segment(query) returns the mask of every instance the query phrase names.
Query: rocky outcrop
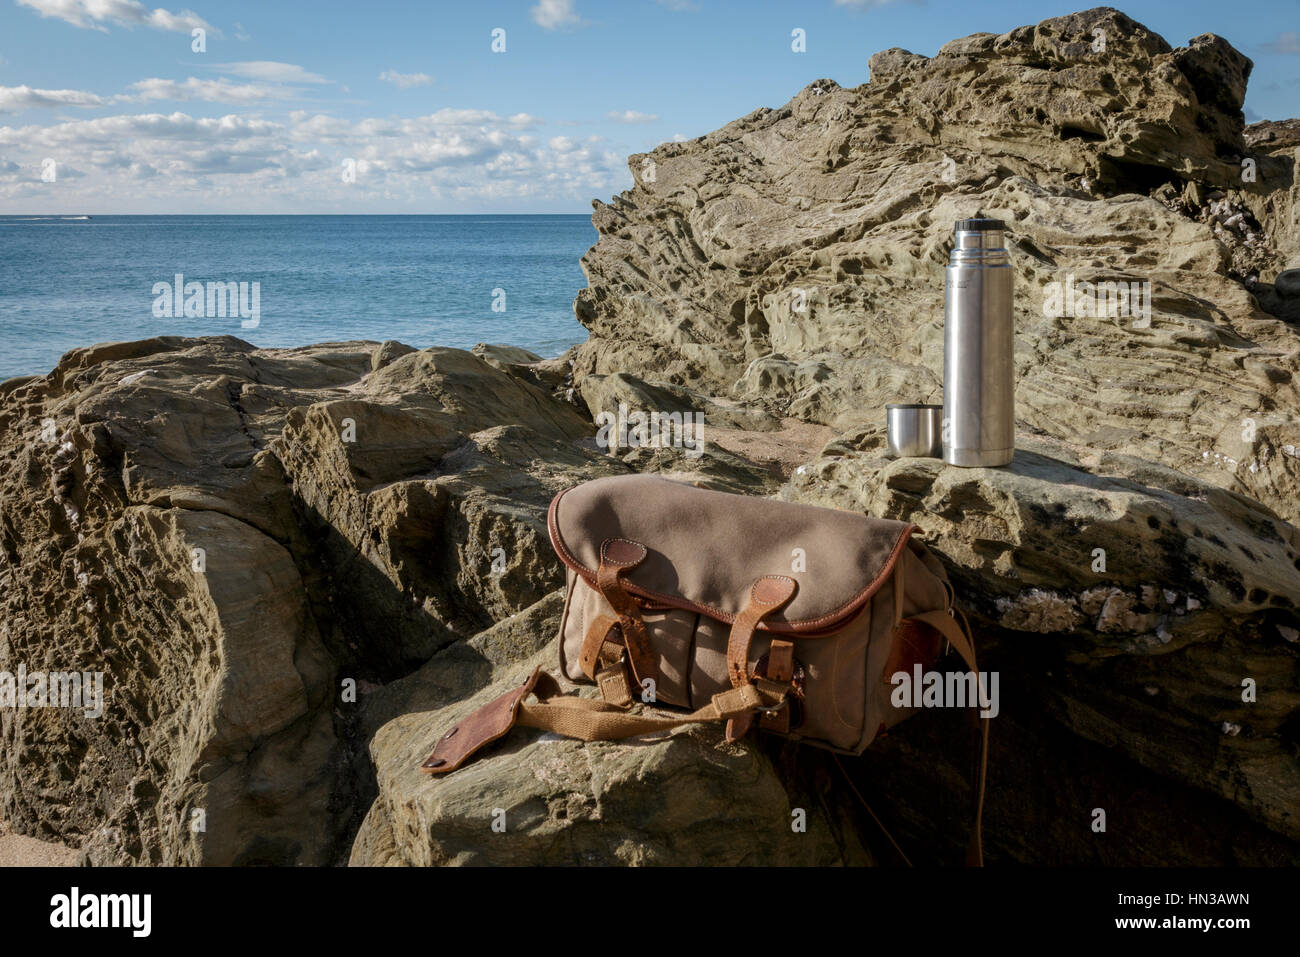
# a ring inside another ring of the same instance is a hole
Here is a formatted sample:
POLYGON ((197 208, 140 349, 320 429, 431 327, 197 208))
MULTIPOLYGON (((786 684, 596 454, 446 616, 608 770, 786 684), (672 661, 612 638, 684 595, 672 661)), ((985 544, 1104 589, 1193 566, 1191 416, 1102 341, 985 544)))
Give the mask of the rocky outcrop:
POLYGON ((577 355, 578 378, 627 372, 845 430, 881 422, 888 402, 936 402, 942 379, 943 270, 954 220, 980 214, 1009 222, 1016 286, 1018 416, 1020 431, 1159 462, 1259 500, 1290 520, 1300 517, 1300 334, 1286 320, 1292 299, 1272 290, 1278 273, 1300 264, 1296 151, 1282 132, 1268 129, 1246 144, 1240 108, 1251 63, 1219 37, 1197 37, 1178 50, 1117 11, 1101 8, 996 35, 980 34, 950 43, 930 58, 891 49, 872 57, 870 82, 853 88, 817 80, 780 109, 761 109, 708 135, 630 158, 636 186, 594 210, 599 240, 582 262, 590 285, 577 297, 576 314, 592 334, 577 355), (1108 283, 1148 283, 1150 315, 1109 315, 1112 298, 1066 293, 1108 283))
MULTIPOLYGON (((400 717, 434 681, 447 708, 495 680, 499 669, 464 667, 465 657, 505 669, 553 638, 554 590, 563 579, 545 536, 545 509, 555 492, 589 478, 633 470, 665 470, 732 491, 776 488, 781 476, 768 465, 706 444, 688 460, 667 447, 599 448, 593 422, 543 384, 565 389, 555 365, 502 347, 414 350, 396 343, 339 343, 292 350, 261 350, 226 339, 159 339, 73 351, 48 376, 9 380, 0 395, 4 464, 0 470, 0 670, 102 672, 105 696, 102 716, 67 708, 0 709, 0 814, 18 832, 78 848, 90 863, 321 864, 345 859, 379 781, 403 780, 400 756, 426 745, 427 721, 406 737, 400 724, 379 736, 372 767, 369 742, 385 719, 400 717)), ((760 780, 773 808, 785 799, 770 764, 734 748, 727 764, 749 768, 728 787, 721 769, 709 779, 719 808, 760 780)), ((624 842, 657 841, 657 852, 618 851, 618 859, 668 860, 691 842, 672 837, 685 804, 627 831, 624 842)), ((749 819, 701 830, 694 854, 712 854, 708 841, 731 842, 738 859, 758 859, 749 819)), ((684 741, 642 750, 662 777, 683 764, 684 741)), ((819 862, 839 854, 823 835, 806 849, 819 862)), ((411 863, 441 852, 407 843, 398 848, 411 863)), ((391 795, 371 814, 368 836, 391 795)))
POLYGON ((727 744, 716 729, 697 729, 652 739, 587 744, 518 728, 484 756, 447 778, 431 779, 418 767, 445 729, 525 677, 538 665, 553 670, 563 595, 558 591, 531 608, 438 655, 416 673, 381 690, 368 703, 370 727, 395 714, 376 731, 371 748, 379 779, 379 795, 359 831, 349 862, 356 866, 456 864, 499 865, 637 864, 712 865, 810 865, 870 863, 842 796, 826 801, 815 794, 786 788, 773 762, 757 748, 727 744))
POLYGON ((74 350, 49 376, 10 381, 4 385, 0 590, 3 669, 102 671, 108 700, 101 719, 64 709, 1 710, 3 813, 18 831, 80 846, 95 863, 325 863, 338 856, 354 817, 350 730, 366 689, 409 672, 437 650, 535 602, 561 582, 560 571, 545 555, 543 509, 556 490, 589 475, 626 467, 591 447, 591 423, 538 387, 456 349, 415 351, 395 344, 336 344, 297 350, 257 350, 237 340, 164 340, 74 350))
POLYGON ((259 350, 235 339, 159 339, 74 350, 49 374, 0 384, 0 669, 100 671, 106 679, 103 716, 71 708, 0 709, 0 816, 18 833, 78 848, 89 863, 615 864, 863 864, 897 859, 873 819, 882 818, 916 864, 957 862, 967 837, 971 735, 959 713, 919 713, 850 761, 768 737, 727 745, 717 727, 588 746, 519 728, 453 776, 432 780, 417 767, 443 729, 539 664, 553 665, 563 574, 546 541, 544 508, 558 489, 597 476, 651 470, 724 490, 780 497, 910 521, 947 568, 1003 692, 994 731, 984 847, 990 862, 1044 864, 1300 864, 1296 750, 1300 745, 1300 349, 1295 121, 1244 127, 1240 108, 1251 63, 1216 36, 1178 48, 1106 7, 1008 32, 957 39, 931 58, 891 49, 870 58, 870 82, 851 90, 819 80, 781 109, 762 109, 712 134, 631 158, 637 186, 594 212, 600 240, 583 261, 590 282, 574 306, 592 336, 574 352, 548 361, 511 346, 416 350, 392 341, 259 350), (1018 457, 1008 469, 960 469, 884 456, 883 405, 940 398, 943 268, 952 220, 979 213, 1010 222, 1017 279, 1018 457), (1150 316, 1045 308, 1052 291, 1111 281, 1150 283, 1150 316), (691 417, 690 432, 626 437, 616 421, 629 410, 691 417))
MULTIPOLYGON (((1048 751, 1044 718, 1148 773, 1122 798, 1104 776, 1080 780, 1065 802, 994 801, 990 830, 1006 835, 1019 826, 1042 834, 1065 830, 1053 849, 1059 862, 1196 864, 1209 843, 1221 859, 1260 864, 1285 860, 1269 831, 1300 843, 1296 717, 1300 712, 1299 655, 1300 531, 1254 501, 1156 464, 1104 456, 1085 465, 1070 448, 1050 441, 1027 440, 1005 469, 961 469, 928 459, 888 459, 881 431, 844 437, 799 471, 782 495, 791 499, 915 522, 928 545, 943 558, 967 610, 974 618, 989 667, 1000 671, 1007 712, 998 716, 992 758, 999 792, 1032 794, 1043 787, 1043 768, 1020 751, 1048 751), (1134 791, 1140 805, 1194 806, 1195 841, 1165 833, 1149 857, 1128 841, 1102 849, 1088 826, 1093 808, 1121 800, 1109 830, 1153 826, 1133 821, 1134 791), (1217 813, 1229 825, 1215 838, 1216 814, 1202 812, 1200 792, 1236 806, 1217 813)), ((937 778, 932 749, 922 746, 888 771, 918 787, 937 778)), ((899 747, 933 730, 907 722, 893 734, 899 747)), ((957 749, 951 774, 959 774, 969 757, 957 749)))
MULTIPOLYGON (((600 239, 582 262, 589 281, 574 308, 591 335, 575 357, 575 383, 593 409, 611 406, 607 385, 634 370, 641 394, 672 392, 695 408, 729 400, 832 428, 838 436, 793 475, 782 496, 916 522, 951 574, 1006 688, 1016 688, 994 734, 991 857, 1042 863, 1275 863, 1296 861, 1295 756, 1300 585, 1300 325, 1297 137, 1294 121, 1245 128, 1241 108, 1251 63, 1219 37, 1197 37, 1178 50, 1117 11, 1101 8, 994 35, 956 39, 931 58, 891 49, 870 58, 870 82, 850 90, 821 79, 779 109, 760 109, 708 135, 630 158, 635 187, 594 210, 600 239), (1018 458, 1009 470, 964 470, 884 457, 884 405, 900 401, 941 402, 944 268, 953 221, 978 214, 1008 221, 1016 279, 1018 458), (1061 299, 1108 284, 1137 283, 1150 312, 1085 296, 1072 308, 1061 299), (1095 808, 1111 815, 1108 839, 1091 830, 1095 808)), ((863 793, 931 860, 953 859, 953 795, 970 761, 967 734, 930 714, 893 731, 852 768, 863 793)))

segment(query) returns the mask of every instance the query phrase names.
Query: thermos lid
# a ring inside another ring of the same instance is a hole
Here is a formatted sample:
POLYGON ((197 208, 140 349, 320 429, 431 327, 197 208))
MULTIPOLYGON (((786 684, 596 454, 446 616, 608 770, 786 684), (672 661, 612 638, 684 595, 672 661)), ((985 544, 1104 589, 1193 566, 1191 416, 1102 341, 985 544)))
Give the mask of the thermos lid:
POLYGON ((1005 231, 1005 225, 1003 221, 995 219, 979 218, 972 218, 958 221, 955 226, 955 231, 1005 231))

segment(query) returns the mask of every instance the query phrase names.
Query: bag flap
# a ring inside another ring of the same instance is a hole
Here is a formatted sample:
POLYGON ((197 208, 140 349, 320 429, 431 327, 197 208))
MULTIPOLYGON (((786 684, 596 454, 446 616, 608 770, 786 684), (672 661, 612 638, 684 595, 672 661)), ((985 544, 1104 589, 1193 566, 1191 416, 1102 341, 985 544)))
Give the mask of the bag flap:
POLYGON ((552 500, 548 516, 549 535, 557 554, 568 567, 594 585, 603 541, 615 537, 645 545, 647 558, 622 576, 628 591, 654 604, 694 611, 730 624, 745 605, 752 585, 763 575, 786 575, 799 582, 795 596, 786 607, 763 621, 761 629, 784 633, 813 633, 833 628, 861 609, 887 578, 916 526, 845 511, 714 491, 652 475, 604 477, 563 491, 552 500))

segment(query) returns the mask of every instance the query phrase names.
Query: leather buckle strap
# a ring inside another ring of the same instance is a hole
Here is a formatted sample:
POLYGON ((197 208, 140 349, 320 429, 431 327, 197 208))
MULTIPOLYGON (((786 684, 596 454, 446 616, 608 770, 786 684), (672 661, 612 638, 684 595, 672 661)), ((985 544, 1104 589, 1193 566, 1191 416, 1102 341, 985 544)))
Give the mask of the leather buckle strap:
POLYGON ((597 672, 595 680, 602 697, 609 704, 622 708, 630 707, 634 700, 628 679, 625 655, 620 655, 618 660, 607 665, 597 672))
POLYGON ((639 565, 649 553, 644 545, 629 540, 613 538, 602 542, 596 587, 617 616, 601 615, 595 619, 585 635, 581 663, 588 676, 594 678, 594 666, 606 644, 613 643, 625 650, 627 666, 631 669, 633 679, 639 685, 648 679, 657 683, 659 678, 656 658, 637 603, 621 582, 623 573, 639 565), (610 636, 616 627, 622 642, 613 642, 610 636), (589 663, 593 670, 587 671, 589 663))
MULTIPOLYGON (((762 619, 783 607, 793 598, 797 589, 797 582, 791 577, 778 575, 760 577, 751 587, 748 603, 736 618, 731 629, 727 650, 728 674, 734 689, 754 683, 748 669, 748 658, 754 632, 762 619)), ((765 677, 778 687, 783 683, 787 686, 793 675, 793 644, 787 641, 774 640, 772 646, 780 662, 777 667, 790 672, 783 680, 775 677, 771 668, 773 651, 769 651, 769 669, 765 677)), ((729 719, 726 734, 728 741, 734 741, 744 736, 752 725, 758 711, 729 719)), ((762 714, 769 727, 778 728, 783 724, 788 728, 789 711, 784 712, 784 719, 780 718, 777 711, 769 710, 762 714)))
POLYGON ((762 576, 751 586, 749 601, 734 621, 728 641, 727 654, 728 671, 732 686, 737 687, 750 682, 748 667, 748 656, 753 634, 762 619, 786 605, 794 596, 797 589, 797 582, 791 577, 779 575, 762 576))
POLYGON ((628 707, 632 702, 631 686, 628 677, 626 649, 622 641, 620 621, 607 613, 596 617, 587 628, 579 658, 579 664, 584 674, 596 683, 606 701, 620 707, 628 707))
POLYGON ((751 682, 733 691, 754 689, 766 701, 771 703, 755 706, 744 713, 733 716, 728 721, 726 732, 728 741, 735 741, 745 736, 752 727, 756 718, 761 729, 781 733, 786 733, 801 722, 801 710, 798 704, 802 691, 793 679, 777 680, 765 676, 763 665, 767 659, 765 655, 759 669, 752 677, 751 682))
POLYGON ((783 734, 788 732, 802 720, 802 707, 796 712, 793 700, 802 696, 803 669, 797 669, 793 654, 794 643, 783 639, 773 639, 768 652, 760 661, 755 675, 790 688, 780 707, 773 709, 758 709, 759 723, 762 730, 783 734))
POLYGON ((593 679, 602 664, 609 664, 608 658, 613 653, 620 661, 624 653, 620 635, 615 630, 620 626, 617 617, 602 614, 595 617, 589 624, 585 633, 579 657, 579 664, 583 672, 589 679, 593 679))

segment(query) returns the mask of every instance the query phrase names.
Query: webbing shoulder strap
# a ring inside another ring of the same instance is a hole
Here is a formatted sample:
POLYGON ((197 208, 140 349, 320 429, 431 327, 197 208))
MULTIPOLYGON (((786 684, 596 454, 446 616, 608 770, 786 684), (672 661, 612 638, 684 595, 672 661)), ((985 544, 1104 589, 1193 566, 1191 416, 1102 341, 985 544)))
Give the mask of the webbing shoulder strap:
POLYGON ((535 704, 525 700, 520 703, 517 723, 585 741, 619 740, 649 733, 672 730, 689 724, 722 721, 760 709, 778 706, 788 691, 788 686, 761 680, 715 694, 708 704, 688 714, 672 715, 631 712, 611 706, 602 700, 561 694, 558 684, 550 675, 542 673, 534 689, 538 700, 535 704))
POLYGON ((556 679, 537 666, 524 682, 465 717, 441 738, 421 768, 430 774, 441 774, 456 770, 472 755, 519 724, 586 741, 617 740, 655 732, 667 731, 691 724, 729 720, 739 716, 781 707, 790 691, 789 684, 757 678, 750 683, 715 694, 707 705, 689 714, 674 715, 645 713, 635 714, 602 700, 563 694, 556 679), (536 695, 537 702, 527 701, 530 695, 536 695))

